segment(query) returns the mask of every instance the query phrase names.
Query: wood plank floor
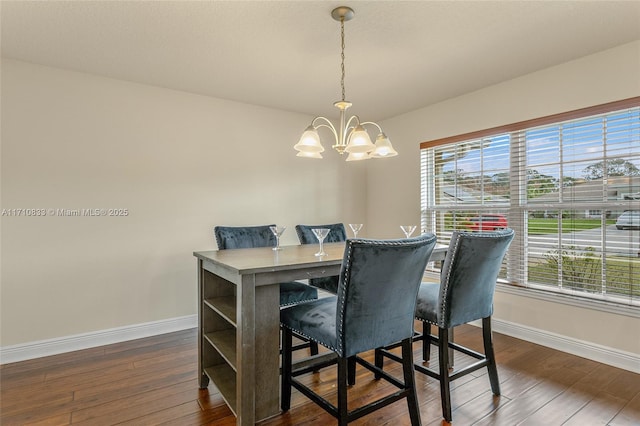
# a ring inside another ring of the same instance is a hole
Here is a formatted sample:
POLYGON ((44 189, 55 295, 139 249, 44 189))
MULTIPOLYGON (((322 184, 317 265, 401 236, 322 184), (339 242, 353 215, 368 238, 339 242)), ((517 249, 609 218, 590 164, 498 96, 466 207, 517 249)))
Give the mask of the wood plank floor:
MULTIPOLYGON (((1 425, 235 425, 235 419, 212 384, 207 390, 199 390, 197 382, 197 333, 196 329, 0 366, 0 421, 1 425)), ((500 398, 491 395, 487 374, 480 371, 452 383, 453 425, 640 425, 640 375, 496 333, 494 337, 502 392, 500 398)), ((262 422, 261 426, 292 425, 321 426, 335 424, 334 419, 294 390, 291 411, 262 422)), ((423 425, 445 425, 441 415, 438 383, 417 373, 417 384, 423 425)), ((350 391, 349 404, 362 404, 391 390, 391 386, 382 381, 374 381, 367 371, 358 366, 357 385, 350 391)), ((351 423, 355 425, 409 425, 406 403, 399 402, 351 423)), ((302 378, 335 402, 335 371, 330 368, 302 378)), ((456 341, 477 349, 481 348, 480 330, 470 325, 456 328, 456 341)), ((399 364, 386 360, 385 369, 400 377, 399 364)), ((463 366, 468 360, 456 356, 456 366, 463 366)))

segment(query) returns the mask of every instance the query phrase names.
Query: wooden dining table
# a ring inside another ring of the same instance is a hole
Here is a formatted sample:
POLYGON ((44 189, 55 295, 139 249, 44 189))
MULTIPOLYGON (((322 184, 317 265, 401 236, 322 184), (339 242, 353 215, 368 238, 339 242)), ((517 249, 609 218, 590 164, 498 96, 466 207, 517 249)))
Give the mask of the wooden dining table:
MULTIPOLYGON (((196 252, 199 300, 198 369, 200 389, 207 388, 211 380, 235 415, 238 425, 253 425, 257 422, 280 413, 279 366, 279 283, 282 282, 339 275, 344 252, 345 242, 324 244, 325 256, 314 256, 319 247, 315 244, 282 246, 280 251, 269 248, 234 249, 196 252)), ((447 245, 438 245, 432 254, 431 261, 442 261, 446 253, 447 245)))

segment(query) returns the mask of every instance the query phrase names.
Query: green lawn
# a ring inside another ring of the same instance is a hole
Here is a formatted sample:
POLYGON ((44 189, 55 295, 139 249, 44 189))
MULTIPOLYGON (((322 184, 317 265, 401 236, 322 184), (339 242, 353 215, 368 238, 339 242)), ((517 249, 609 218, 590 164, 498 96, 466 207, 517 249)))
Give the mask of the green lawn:
MULTIPOLYGON (((537 235, 554 233, 558 233, 558 219, 554 218, 529 218, 528 225, 528 231, 529 235, 537 235)), ((592 229, 601 227, 601 219, 566 218, 562 220, 563 224, 563 233, 592 229)), ((605 222, 609 225, 615 223, 615 219, 610 219, 605 222)))
MULTIPOLYGON (((595 293, 602 293, 602 261, 598 258, 586 258, 580 256, 576 258, 570 257, 564 258, 563 285, 569 288, 573 288, 595 293)), ((636 297, 640 296, 640 283, 636 280, 640 273, 640 259, 628 258, 608 258, 606 264, 606 279, 607 293, 623 296, 631 296, 636 297)), ((547 261, 529 262, 529 282, 552 286, 559 285, 558 266, 548 258, 547 261)))
MULTIPOLYGON (((529 218, 528 223, 528 235, 535 235, 552 234, 558 232, 558 218, 529 218)), ((601 219, 565 218, 563 221, 563 233, 593 229, 601 226, 601 219)), ((456 229, 465 231, 469 230, 468 226, 471 222, 462 221, 458 222, 457 226, 453 226, 453 217, 448 213, 445 217, 445 230, 450 231, 456 229)), ((609 225, 615 224, 615 219, 609 219, 605 222, 609 225)))
MULTIPOLYGON (((580 289, 590 292, 602 293, 602 260, 596 256, 585 255, 578 252, 573 253, 568 249, 563 260, 563 283, 565 287, 580 289)), ((608 293, 623 295, 632 295, 636 297, 640 295, 640 286, 637 282, 637 278, 640 274, 640 260, 633 258, 608 257, 606 264, 606 284, 608 293)), ((529 281, 552 286, 559 284, 557 257, 557 256, 548 256, 546 261, 530 262, 529 267, 529 281)), ((528 224, 528 235, 554 234, 558 232, 558 220, 554 218, 548 219, 530 218, 528 224)), ((563 233, 593 229, 601 227, 601 219, 565 218, 563 222, 563 233)), ((608 225, 615 224, 615 219, 607 220, 608 225)))

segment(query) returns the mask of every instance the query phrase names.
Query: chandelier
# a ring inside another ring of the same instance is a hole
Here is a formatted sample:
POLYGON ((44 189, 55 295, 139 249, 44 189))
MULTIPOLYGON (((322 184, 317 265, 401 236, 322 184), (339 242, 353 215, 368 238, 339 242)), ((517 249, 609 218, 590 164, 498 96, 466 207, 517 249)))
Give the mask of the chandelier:
POLYGON ((344 83, 345 77, 344 53, 345 47, 344 22, 353 19, 355 14, 352 8, 343 6, 334 9, 331 14, 334 19, 340 22, 341 30, 341 79, 342 99, 334 103, 335 107, 339 109, 339 128, 336 128, 330 120, 322 116, 315 117, 303 133, 299 141, 294 147, 298 152, 297 157, 316 158, 323 158, 321 154, 324 150, 319 138, 318 129, 324 127, 329 129, 333 134, 335 143, 332 147, 341 154, 348 153, 346 161, 355 161, 373 158, 384 158, 398 155, 389 140, 377 123, 373 122, 362 122, 356 114, 347 119, 345 115, 347 109, 352 106, 351 102, 345 100, 345 87, 344 83), (378 133, 374 144, 364 126, 371 126, 377 128, 378 133))

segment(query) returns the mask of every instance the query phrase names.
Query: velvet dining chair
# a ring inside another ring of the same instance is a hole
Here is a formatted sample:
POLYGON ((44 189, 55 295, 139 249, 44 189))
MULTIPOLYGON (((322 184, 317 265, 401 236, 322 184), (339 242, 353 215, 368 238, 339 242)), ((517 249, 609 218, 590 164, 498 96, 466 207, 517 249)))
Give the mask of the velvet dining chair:
POLYGON ((281 409, 287 412, 291 403, 291 388, 294 387, 337 419, 340 426, 406 397, 412 426, 421 424, 415 387, 412 351, 413 326, 417 292, 428 260, 436 244, 436 237, 431 233, 414 238, 397 240, 382 240, 350 239, 346 242, 336 295, 288 307, 281 310, 281 327, 283 331, 281 409), (355 375, 355 363, 351 369, 350 360, 354 361, 400 389, 377 400, 352 410, 348 410, 347 397, 350 376, 355 375), (357 355, 401 340, 403 367, 403 381, 391 376, 357 355), (320 360, 315 364, 293 370, 292 357, 292 338, 294 334, 302 335, 326 347, 337 356, 330 361, 320 360), (314 370, 327 367, 337 364, 337 406, 295 378, 314 370))
MULTIPOLYGON (((420 363, 415 363, 415 370, 438 380, 440 384, 443 418, 448 421, 452 421, 452 411, 450 391, 450 382, 486 366, 493 395, 500 395, 499 381, 492 339, 491 320, 495 287, 504 257, 514 237, 514 232, 511 228, 499 231, 489 232, 454 232, 444 262, 439 282, 422 282, 418 291, 415 318, 422 322, 423 334, 414 340, 423 340, 423 361, 430 361, 430 344, 437 344, 439 357, 437 369, 428 367, 420 363), (450 330, 457 326, 481 319, 484 354, 450 341, 450 330), (475 359, 474 363, 450 372, 450 348, 475 359), (438 327, 438 336, 431 335, 431 325, 438 327)), ((377 349, 374 363, 382 369, 383 357, 399 360, 387 349, 377 349)))

